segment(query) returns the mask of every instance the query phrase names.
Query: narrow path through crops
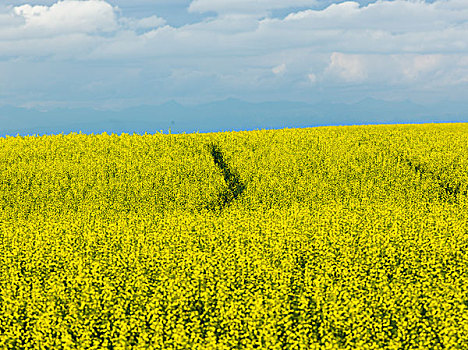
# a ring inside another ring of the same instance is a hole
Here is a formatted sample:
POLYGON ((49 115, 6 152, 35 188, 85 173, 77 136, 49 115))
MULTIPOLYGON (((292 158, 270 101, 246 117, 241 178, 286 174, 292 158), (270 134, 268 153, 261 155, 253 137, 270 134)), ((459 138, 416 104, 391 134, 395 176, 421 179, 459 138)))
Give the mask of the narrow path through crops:
POLYGON ((421 177, 426 176, 430 178, 437 183, 438 186, 445 192, 446 198, 450 198, 452 200, 458 201, 458 197, 461 195, 465 195, 468 193, 462 190, 462 182, 458 181, 450 183, 445 180, 438 174, 433 171, 423 164, 421 164, 405 156, 400 157, 408 167, 409 167, 417 174, 421 177))
POLYGON ((241 180, 238 174, 227 164, 225 160, 222 152, 219 146, 215 144, 209 144, 208 148, 213 158, 215 165, 222 171, 224 179, 227 185, 227 189, 219 194, 219 204, 222 209, 238 198, 246 188, 245 184, 241 180))

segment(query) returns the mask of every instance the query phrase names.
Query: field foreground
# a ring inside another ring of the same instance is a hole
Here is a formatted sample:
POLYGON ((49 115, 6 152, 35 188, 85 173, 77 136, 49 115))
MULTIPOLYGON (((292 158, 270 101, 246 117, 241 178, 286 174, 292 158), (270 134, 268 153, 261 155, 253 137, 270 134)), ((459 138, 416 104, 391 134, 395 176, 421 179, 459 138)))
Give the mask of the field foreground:
POLYGON ((408 125, 339 127, 182 135, 90 135, 77 134, 35 137, 9 137, 0 139, 0 349, 186 349, 312 349, 316 348, 467 349, 468 341, 468 124, 408 125))

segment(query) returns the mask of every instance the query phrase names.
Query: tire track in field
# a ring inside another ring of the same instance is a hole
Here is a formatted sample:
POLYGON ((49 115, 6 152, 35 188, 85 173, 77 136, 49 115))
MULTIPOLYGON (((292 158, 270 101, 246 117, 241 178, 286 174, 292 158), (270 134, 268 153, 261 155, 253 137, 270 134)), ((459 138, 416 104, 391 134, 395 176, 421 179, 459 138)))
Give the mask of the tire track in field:
POLYGON ((410 159, 409 157, 403 155, 397 156, 397 161, 403 162, 405 164, 417 174, 421 177, 427 177, 433 180, 438 186, 442 190, 443 190, 446 196, 442 198, 446 199, 444 200, 450 199, 458 202, 459 196, 463 195, 467 195, 467 190, 462 190, 463 186, 462 181, 449 182, 441 177, 441 175, 433 171, 423 164, 410 159))
POLYGON ((208 145, 208 149, 210 153, 213 158, 215 164, 222 172, 227 189, 218 194, 218 206, 222 209, 238 198, 242 194, 246 187, 244 183, 241 181, 240 177, 236 171, 232 169, 226 161, 219 145, 212 143, 208 145))

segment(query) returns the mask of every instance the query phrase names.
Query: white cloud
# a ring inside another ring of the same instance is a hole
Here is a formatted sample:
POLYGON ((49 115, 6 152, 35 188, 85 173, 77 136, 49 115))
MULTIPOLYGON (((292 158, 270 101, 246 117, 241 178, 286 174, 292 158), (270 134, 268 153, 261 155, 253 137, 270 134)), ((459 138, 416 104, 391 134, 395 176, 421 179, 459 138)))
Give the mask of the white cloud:
POLYGON ((193 0, 189 7, 189 11, 194 12, 206 12, 229 13, 264 13, 276 9, 280 9, 305 6, 309 7, 317 5, 317 0, 292 0, 288 1, 280 0, 193 0))
POLYGON ((123 18, 119 21, 123 26, 127 27, 133 30, 141 29, 145 29, 156 28, 162 26, 166 24, 166 20, 163 18, 162 18, 155 15, 152 16, 139 19, 131 18, 123 18))
POLYGON ((405 60, 402 66, 402 71, 406 77, 412 80, 417 79, 420 75, 429 73, 441 67, 443 57, 437 54, 435 55, 418 55, 405 60))
POLYGON ((313 73, 309 73, 307 76, 308 79, 310 83, 315 84, 317 81, 317 76, 313 73))
POLYGON ((333 4, 322 10, 315 10, 311 9, 289 14, 285 19, 287 22, 306 23, 312 28, 344 28, 351 30, 360 28, 370 30, 388 30, 394 33, 401 33, 420 30, 430 31, 439 28, 447 27, 447 23, 460 25, 468 21, 468 2, 462 3, 457 0, 439 0, 432 3, 416 0, 381 0, 361 7, 358 2, 350 1, 333 4))
POLYGON ((282 64, 281 64, 272 68, 272 72, 276 75, 281 75, 285 73, 286 69, 286 64, 284 63, 282 64))
POLYGON ((350 83, 354 85, 357 84, 364 87, 369 86, 379 86, 386 89, 392 89, 410 88, 417 91, 446 88, 450 86, 454 87, 464 82, 459 78, 468 76, 468 66, 463 64, 468 55, 460 54, 408 54, 404 53, 394 54, 348 54, 336 52, 330 55, 329 62, 320 81, 325 77, 325 83, 331 86, 337 86, 350 83))
POLYGON ((14 8, 14 13, 18 16, 24 18, 24 28, 36 31, 57 32, 61 34, 69 32, 82 32, 86 33, 101 32, 109 32, 117 29, 116 15, 112 6, 104 1, 94 0, 84 1, 69 0, 65 1, 60 1, 50 6, 39 6, 23 5, 14 8))
POLYGON ((322 19, 329 19, 333 18, 339 20, 355 15, 359 11, 360 5, 356 2, 349 1, 337 4, 332 4, 328 7, 323 10, 311 10, 311 9, 289 14, 286 18, 286 21, 294 21, 308 19, 313 19, 317 20, 322 19))
POLYGON ((161 26, 167 23, 166 22, 163 18, 154 15, 149 17, 143 18, 137 21, 137 28, 152 28, 161 26))
POLYGON ((347 82, 359 82, 363 80, 367 77, 366 66, 362 59, 359 55, 352 55, 335 52, 330 55, 330 63, 326 71, 331 74, 334 75, 347 82))

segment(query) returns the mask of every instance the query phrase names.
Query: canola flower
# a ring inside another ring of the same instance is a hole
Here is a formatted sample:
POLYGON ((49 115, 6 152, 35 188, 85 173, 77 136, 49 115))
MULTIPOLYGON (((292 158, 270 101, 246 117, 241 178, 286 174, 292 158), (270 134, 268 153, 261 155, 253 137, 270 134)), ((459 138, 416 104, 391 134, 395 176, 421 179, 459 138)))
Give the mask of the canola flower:
POLYGON ((1 138, 0 143, 0 349, 440 349, 468 349, 468 124, 427 124, 312 128, 178 135, 87 135, 79 134, 1 138))

